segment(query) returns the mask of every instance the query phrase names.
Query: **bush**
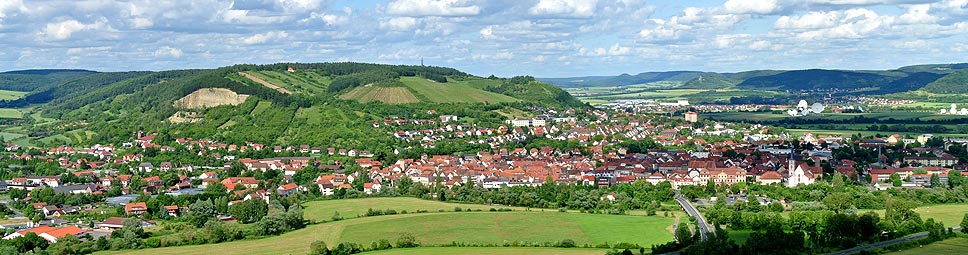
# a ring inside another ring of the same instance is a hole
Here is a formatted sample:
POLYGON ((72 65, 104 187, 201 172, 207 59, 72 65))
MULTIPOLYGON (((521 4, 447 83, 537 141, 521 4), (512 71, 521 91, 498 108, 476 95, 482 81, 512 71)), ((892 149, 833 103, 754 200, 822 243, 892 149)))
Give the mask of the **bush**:
POLYGON ((490 208, 489 211, 491 212, 495 212, 498 210, 494 208, 490 208))
POLYGON ((573 240, 569 239, 563 239, 565 240, 561 240, 558 244, 557 247, 567 248, 571 248, 576 247, 575 243, 573 240))
POLYGON ((327 246, 326 243, 320 240, 318 240, 311 243, 310 250, 310 255, 326 255, 330 254, 330 251, 327 246))
POLYGON ((462 208, 460 207, 454 207, 454 211, 457 212, 461 212, 462 210, 462 208))
POLYGON ((405 233, 401 233, 396 242, 396 247, 401 248, 406 248, 419 247, 420 245, 421 244, 417 243, 416 239, 412 233, 403 232, 405 233))
POLYGON ((157 248, 161 246, 161 239, 158 237, 152 237, 145 240, 145 246, 152 248, 157 248))

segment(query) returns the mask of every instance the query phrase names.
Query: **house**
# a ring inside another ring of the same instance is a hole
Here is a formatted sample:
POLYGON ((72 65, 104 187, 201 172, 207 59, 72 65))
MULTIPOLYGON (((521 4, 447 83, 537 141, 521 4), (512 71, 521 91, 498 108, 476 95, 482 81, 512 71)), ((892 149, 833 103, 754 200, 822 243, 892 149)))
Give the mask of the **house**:
POLYGON ((187 211, 187 208, 179 207, 176 205, 172 205, 170 206, 163 206, 167 213, 169 215, 173 217, 178 217, 180 214, 181 210, 186 209, 187 211))
POLYGON ((68 226, 57 228, 52 227, 48 226, 40 226, 34 228, 18 231, 4 237, 2 239, 8 240, 24 236, 28 233, 33 233, 46 240, 51 243, 56 243, 60 239, 65 237, 69 235, 78 236, 84 233, 85 231, 75 226, 68 226))
POLYGON ((60 208, 59 208, 55 205, 47 205, 42 208, 42 210, 45 216, 50 217, 58 216, 62 215, 62 212, 60 208))
POLYGON ((258 188, 260 181, 252 177, 230 177, 220 182, 230 191, 234 190, 236 186, 240 184, 249 189, 258 188))
POLYGON ((126 214, 131 215, 140 215, 147 212, 147 206, 145 202, 135 202, 131 203, 125 204, 125 210, 126 214))
POLYGON ((150 172, 154 169, 154 165, 149 162, 146 162, 139 164, 138 169, 139 171, 150 172))
POLYGON ((172 168, 172 163, 170 162, 161 162, 160 165, 159 170, 162 171, 170 171, 172 168))
POLYGON ((382 186, 378 183, 364 183, 364 193, 367 194, 372 194, 380 192, 382 186))
POLYGON ((762 184, 765 185, 769 185, 782 182, 782 175, 775 171, 768 171, 758 176, 757 177, 757 181, 762 184))
POLYGON ((288 183, 290 184, 284 184, 277 188, 277 192, 279 196, 284 197, 285 197, 298 191, 299 186, 297 184, 293 183, 288 183))

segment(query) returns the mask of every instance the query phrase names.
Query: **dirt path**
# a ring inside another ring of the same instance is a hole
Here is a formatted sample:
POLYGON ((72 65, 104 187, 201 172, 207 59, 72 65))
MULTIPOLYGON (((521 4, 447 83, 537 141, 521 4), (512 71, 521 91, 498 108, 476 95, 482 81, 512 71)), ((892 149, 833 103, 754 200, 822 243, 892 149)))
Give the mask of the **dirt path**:
POLYGON ((286 89, 272 84, 253 75, 248 74, 243 72, 239 72, 239 74, 251 80, 263 85, 267 87, 285 94, 292 94, 292 92, 291 92, 286 89))

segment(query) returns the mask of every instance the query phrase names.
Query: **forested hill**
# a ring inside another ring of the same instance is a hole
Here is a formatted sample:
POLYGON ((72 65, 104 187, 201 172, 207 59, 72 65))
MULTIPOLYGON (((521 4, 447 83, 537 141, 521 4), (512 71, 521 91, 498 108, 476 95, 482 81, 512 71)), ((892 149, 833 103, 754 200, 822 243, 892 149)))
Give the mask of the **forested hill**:
MULTIPOLYGON (((587 107, 565 91, 527 76, 509 78, 479 77, 446 67, 387 65, 360 63, 282 63, 266 65, 236 65, 216 69, 149 72, 123 72, 95 73, 58 81, 27 81, 38 84, 25 98, 0 102, 7 108, 24 108, 42 114, 23 118, 24 134, 36 140, 35 145, 46 145, 59 143, 78 144, 119 142, 130 138, 130 133, 139 129, 183 137, 210 138, 241 144, 247 141, 268 144, 327 144, 338 147, 376 150, 411 145, 401 144, 384 130, 373 130, 372 124, 394 116, 405 118, 437 119, 438 115, 457 115, 467 124, 501 124, 505 120, 536 106, 546 108, 587 107), (44 138, 69 134, 59 140, 44 138), (381 148, 368 148, 378 143, 381 148)), ((445 151, 448 145, 437 145, 445 151)), ((30 74, 36 78, 44 75, 30 74)))
POLYGON ((53 84, 58 84, 70 80, 97 73, 93 71, 68 69, 36 69, 34 70, 25 70, 4 72, 0 73, 0 90, 9 90, 27 92, 33 91, 41 87, 53 84))
POLYGON ((930 83, 922 89, 932 93, 943 94, 963 94, 968 93, 968 70, 960 70, 945 76, 930 83))
POLYGON ((541 80, 552 83, 562 88, 604 86, 625 86, 648 83, 665 82, 654 86, 662 86, 666 88, 715 89, 739 88, 786 91, 814 90, 821 89, 836 89, 861 94, 884 94, 911 91, 922 89, 936 93, 943 91, 962 91, 955 88, 959 79, 959 70, 968 70, 968 62, 957 64, 941 64, 906 66, 893 70, 830 70, 820 69, 798 70, 758 70, 735 73, 721 73, 682 71, 668 72, 648 72, 633 76, 626 74, 615 76, 600 76, 561 78, 541 78, 541 80), (932 86, 927 86, 936 81, 940 81, 932 86), (947 79, 940 79, 946 76, 953 76, 947 79))

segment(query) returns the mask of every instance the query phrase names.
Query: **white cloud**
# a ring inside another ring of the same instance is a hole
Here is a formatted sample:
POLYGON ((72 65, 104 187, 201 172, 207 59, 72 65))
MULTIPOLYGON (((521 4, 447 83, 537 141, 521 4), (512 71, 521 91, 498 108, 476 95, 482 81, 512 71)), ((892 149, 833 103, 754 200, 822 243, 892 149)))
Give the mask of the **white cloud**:
POLYGON ((85 24, 73 19, 52 23, 48 23, 40 34, 48 41, 61 41, 70 38, 74 33, 87 30, 95 30, 105 28, 105 20, 100 20, 94 23, 89 24, 85 24))
POLYGON ((290 36, 284 31, 271 31, 261 34, 256 34, 248 37, 242 40, 244 44, 252 45, 253 44, 263 44, 268 42, 271 40, 275 40, 284 39, 290 36))
POLYGON ((165 46, 158 49, 154 52, 153 56, 158 57, 172 57, 179 58, 183 55, 183 51, 177 48, 169 47, 170 46, 165 46))
POLYGON ((538 0, 540 1, 528 10, 531 15, 549 15, 553 16, 558 15, 576 17, 590 17, 594 15, 599 0, 538 0))
POLYGON ((387 13, 395 15, 410 16, 471 16, 480 14, 480 7, 473 5, 467 5, 465 1, 453 0, 397 0, 388 4, 387 9, 387 13))
POLYGON ((8 13, 21 12, 26 8, 21 0, 2 0, 0 3, 0 21, 3 21, 8 15, 8 13))
POLYGON ((795 31, 803 31, 796 34, 797 38, 808 40, 847 39, 858 39, 878 35, 881 31, 890 30, 895 22, 895 18, 892 16, 879 15, 875 12, 871 10, 863 8, 855 8, 841 11, 833 11, 821 13, 814 12, 800 17, 782 17, 774 23, 774 27, 778 29, 789 29, 795 31))
POLYGON ((395 17, 388 20, 382 21, 380 24, 381 28, 397 31, 409 31, 414 29, 418 24, 418 19, 411 17, 395 17))
POLYGON ((724 3, 725 8, 728 13, 737 14, 769 14, 774 12, 778 10, 779 8, 776 0, 729 0, 724 3))
POLYGON ((904 7, 907 9, 906 13, 902 14, 898 19, 899 22, 905 24, 918 24, 933 23, 938 20, 938 17, 932 16, 929 12, 932 7, 928 4, 921 4, 919 5, 911 5, 904 7))

